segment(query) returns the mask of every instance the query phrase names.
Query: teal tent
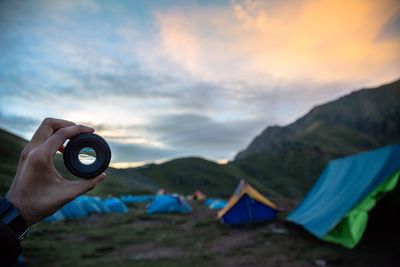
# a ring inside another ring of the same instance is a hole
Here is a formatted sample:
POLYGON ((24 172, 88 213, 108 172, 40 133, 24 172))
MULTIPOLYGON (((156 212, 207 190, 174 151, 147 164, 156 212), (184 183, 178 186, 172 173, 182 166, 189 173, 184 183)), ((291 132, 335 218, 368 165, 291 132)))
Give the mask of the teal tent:
POLYGON ((48 217, 43 220, 46 222, 53 223, 63 221, 65 220, 65 217, 59 209, 58 211, 48 217))
POLYGON ((210 204, 207 206, 211 209, 220 209, 224 208, 227 204, 227 201, 223 200, 215 200, 210 204))
POLYGON ((154 197, 153 195, 123 195, 121 196, 120 197, 121 201, 128 204, 137 203, 144 203, 152 201, 154 197))
POLYGON ((330 161, 316 183, 298 207, 288 216, 288 220, 300 225, 319 238, 324 240, 342 245, 348 248, 353 248, 360 240, 366 228, 368 220, 368 213, 374 207, 379 196, 395 188, 400 176, 400 145, 392 145, 378 149, 330 161))
POLYGON ((149 214, 164 213, 187 213, 192 211, 191 207, 190 207, 185 198, 179 196, 165 195, 157 195, 147 209, 147 213, 149 214))
POLYGON ((85 196, 79 196, 77 199, 77 201, 79 201, 88 214, 99 214, 111 212, 109 210, 104 204, 99 197, 85 196))
POLYGON ((66 219, 77 219, 87 217, 89 214, 82 204, 82 202, 78 199, 80 198, 76 198, 62 207, 60 211, 63 214, 66 219))
POLYGON ((214 201, 218 199, 211 198, 207 198, 204 202, 204 205, 208 206, 214 202, 214 201))
POLYGON ((115 198, 110 198, 103 200, 103 203, 111 213, 127 213, 128 211, 128 207, 118 198, 117 198, 113 197, 115 198))

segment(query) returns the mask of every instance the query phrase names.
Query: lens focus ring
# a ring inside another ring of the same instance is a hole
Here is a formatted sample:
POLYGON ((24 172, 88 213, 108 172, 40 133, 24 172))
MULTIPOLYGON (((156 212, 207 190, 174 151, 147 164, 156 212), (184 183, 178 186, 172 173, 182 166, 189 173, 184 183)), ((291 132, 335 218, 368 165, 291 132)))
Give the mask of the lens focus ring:
POLYGON ((104 172, 107 168, 110 162, 111 158, 111 151, 109 146, 107 142, 103 138, 98 135, 91 133, 84 133, 86 134, 81 134, 74 137, 70 140, 64 150, 63 157, 65 166, 70 172, 76 176, 87 179, 93 178, 99 175, 104 172), (91 148, 95 151, 96 157, 95 161, 92 164, 88 165, 83 164, 79 159, 79 153, 82 148, 91 148))

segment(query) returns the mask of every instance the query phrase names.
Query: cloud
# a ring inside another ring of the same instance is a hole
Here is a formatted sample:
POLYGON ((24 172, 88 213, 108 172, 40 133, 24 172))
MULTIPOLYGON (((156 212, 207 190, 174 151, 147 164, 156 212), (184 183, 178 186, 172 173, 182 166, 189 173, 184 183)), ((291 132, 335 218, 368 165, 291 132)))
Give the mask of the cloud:
POLYGON ((0 112, 0 122, 1 128, 6 129, 12 130, 14 132, 18 134, 29 132, 30 133, 34 131, 39 125, 40 124, 40 120, 30 117, 11 114, 7 114, 2 112, 0 112))
POLYGON ((384 40, 394 41, 394 42, 398 41, 398 36, 400 25, 400 8, 398 7, 394 9, 397 11, 390 17, 382 27, 379 32, 376 39, 378 41, 386 41, 384 40))
POLYGON ((157 160, 165 158, 169 158, 173 155, 179 155, 179 151, 164 149, 155 148, 144 145, 128 144, 123 144, 115 142, 109 142, 112 152, 112 162, 129 162, 146 161, 157 160))
POLYGON ((398 1, 368 1, 352 0, 341 3, 326 0, 318 1, 261 1, 181 2, 145 1, 141 2, 51 1, 40 0, 33 3, 6 1, 0 2, 0 100, 2 125, 29 138, 37 123, 45 117, 58 117, 93 126, 113 144, 114 161, 144 161, 190 155, 198 155, 215 159, 230 158, 266 126, 274 124, 287 124, 308 111, 313 105, 322 103, 358 88, 380 84, 398 78, 400 66, 398 23, 400 8, 398 1))
POLYGON ((207 7, 194 10, 182 8, 159 12, 157 16, 160 24, 164 49, 173 58, 183 66, 188 68, 199 77, 204 77, 222 80, 253 80, 265 83, 272 79, 287 77, 296 80, 304 79, 322 83, 337 80, 348 80, 375 83, 382 79, 389 80, 397 77, 400 66, 399 43, 400 37, 393 35, 390 42, 376 42, 375 37, 390 17, 400 10, 398 1, 367 1, 353 0, 342 3, 327 0, 325 1, 293 1, 277 3, 271 6, 263 1, 234 1, 230 10, 225 7, 217 9, 207 7))
POLYGON ((194 114, 180 114, 176 115, 168 115, 159 117, 153 124, 150 131, 161 140, 169 147, 175 148, 190 153, 205 156, 212 154, 215 159, 220 158, 225 158, 227 155, 226 151, 236 151, 246 145, 247 140, 242 137, 250 133, 255 134, 260 131, 268 120, 266 117, 262 118, 255 118, 239 120, 233 118, 223 121, 217 121, 210 117, 194 114))

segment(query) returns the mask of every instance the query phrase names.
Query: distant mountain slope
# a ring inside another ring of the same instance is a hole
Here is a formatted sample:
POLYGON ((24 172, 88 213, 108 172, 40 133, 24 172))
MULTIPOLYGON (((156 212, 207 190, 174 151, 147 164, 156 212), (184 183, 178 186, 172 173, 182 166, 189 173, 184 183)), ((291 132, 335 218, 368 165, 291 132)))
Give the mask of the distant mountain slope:
POLYGON ((155 184, 170 191, 185 194, 190 194, 199 189, 209 196, 216 197, 229 197, 235 189, 240 180, 244 178, 253 185, 260 191, 275 200, 282 199, 283 196, 265 185, 260 181, 249 175, 234 165, 230 164, 221 165, 215 162, 196 157, 189 157, 176 159, 160 164, 151 164, 141 167, 135 168, 138 172, 147 177, 155 184))
POLYGON ((3 196, 11 184, 12 179, 15 175, 20 153, 25 145, 26 141, 19 137, 1 129, 0 130, 0 196, 3 196))
MULTIPOLYGON (((391 143, 400 143, 400 81, 373 89, 365 89, 357 91, 326 104, 315 107, 306 115, 290 125, 284 127, 276 126, 268 127, 250 143, 247 149, 239 153, 233 161, 226 165, 222 165, 200 158, 182 158, 156 165, 152 164, 140 168, 120 169, 108 168, 108 179, 93 191, 95 195, 153 192, 161 187, 177 193, 187 194, 199 189, 212 196, 230 196, 240 178, 245 178, 260 191, 278 199, 283 197, 300 199, 305 194, 318 176, 325 165, 330 159, 371 149, 391 143)), ((26 141, 0 129, 0 194, 3 194, 10 184, 15 172, 19 155, 26 141)), ((60 159, 55 159, 56 165, 64 175, 69 176, 60 159)))
POLYGON ((239 181, 239 178, 244 174, 238 169, 233 166, 225 165, 220 165, 214 162, 200 158, 190 157, 172 160, 162 164, 157 165, 153 164, 138 168, 136 169, 144 175, 151 178, 158 185, 169 190, 186 194, 192 193, 196 190, 201 190, 208 194, 216 196, 229 196, 232 192, 239 181))
MULTIPOLYGON (((145 193, 155 192, 158 188, 151 181, 134 170, 121 170, 110 168, 108 168, 106 172, 109 177, 90 193, 93 194, 98 194, 102 195, 113 194, 145 193)), ((0 196, 4 196, 11 184, 15 174, 20 154, 27 142, 27 141, 17 136, 2 129, 0 129, 0 196)), ((55 164, 60 173, 65 177, 69 179, 76 179, 65 168, 62 159, 60 155, 56 155, 55 160, 55 164)))
POLYGON ((323 105, 315 107, 306 115, 290 125, 284 127, 276 126, 268 127, 258 136, 254 139, 246 149, 238 154, 232 164, 261 181, 274 190, 291 197, 301 197, 304 193, 315 180, 326 163, 330 159, 374 148, 392 143, 400 142, 400 80, 377 88, 360 90, 323 105))
POLYGON ((189 194, 199 189, 209 194, 229 194, 232 189, 238 181, 237 176, 234 170, 230 170, 229 167, 225 168, 213 162, 200 158, 196 158, 183 158, 172 160, 162 164, 157 165, 153 164, 136 169, 141 173, 149 177, 159 185, 164 188, 173 191, 189 194))

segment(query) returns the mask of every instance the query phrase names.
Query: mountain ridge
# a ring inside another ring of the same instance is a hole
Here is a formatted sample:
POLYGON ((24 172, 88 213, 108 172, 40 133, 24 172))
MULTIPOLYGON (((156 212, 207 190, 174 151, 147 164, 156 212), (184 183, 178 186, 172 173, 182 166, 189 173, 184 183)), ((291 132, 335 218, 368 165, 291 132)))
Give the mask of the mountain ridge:
POLYGON ((298 198, 302 197, 318 176, 327 162, 331 159, 372 149, 400 141, 400 79, 392 83, 375 88, 358 90, 322 105, 315 106, 304 116, 286 126, 272 126, 266 128, 250 142, 246 149, 238 153, 232 163, 249 174, 256 177, 276 190, 284 190, 287 195, 298 198), (291 184, 299 189, 289 190, 283 187, 290 187, 291 184))
MULTIPOLYGON (((319 175, 327 162, 331 159, 372 149, 392 143, 400 143, 400 80, 376 88, 359 90, 324 104, 312 108, 307 114, 286 126, 271 126, 266 128, 250 143, 246 149, 238 153, 234 160, 227 164, 221 165, 203 158, 194 157, 174 159, 160 164, 151 164, 141 167, 123 169, 107 168, 108 178, 91 193, 100 195, 138 193, 153 193, 159 188, 164 188, 172 192, 187 194, 199 189, 212 196, 228 197, 240 179, 245 178, 261 192, 275 199, 301 199, 319 175)), ((5 193, 14 176, 20 153, 27 141, 10 133, 0 129, 0 193, 5 193)), ((55 163, 60 172, 68 178, 71 177, 60 160, 55 159, 55 163)))
MULTIPOLYGON (((345 106, 346 102, 353 101, 353 104, 357 104, 359 108, 355 111, 368 111, 364 116, 369 116, 377 114, 379 110, 372 111, 371 108, 381 108, 374 105, 374 101, 378 100, 381 101, 382 95, 389 94, 393 91, 397 92, 394 99, 390 105, 392 107, 400 102, 400 80, 395 81, 395 82, 375 88, 368 88, 354 91, 349 94, 342 96, 337 99, 324 104, 321 104, 314 107, 305 115, 294 122, 285 126, 279 126, 275 125, 266 128, 257 136, 250 143, 246 149, 241 151, 236 155, 234 160, 238 160, 251 154, 255 151, 262 151, 264 147, 258 140, 263 139, 272 139, 277 138, 286 141, 302 131, 308 126, 310 126, 310 122, 319 118, 323 112, 323 121, 342 125, 343 126, 350 126, 351 128, 355 125, 362 126, 360 128, 364 130, 373 130, 369 128, 359 125, 361 120, 353 121, 348 118, 354 118, 347 113, 344 117, 342 112, 347 112, 348 108, 345 106), (336 116, 333 120, 329 115, 330 112, 326 112, 326 109, 330 109, 333 105, 337 105, 339 102, 342 108, 345 108, 338 115, 336 111, 332 116, 336 116), (354 103, 354 100, 365 94, 369 94, 368 97, 370 101, 354 103), (372 92, 375 90, 382 90, 379 92, 372 92), (249 149, 253 151, 248 151, 249 149)), ((387 131, 387 128, 383 135, 386 139, 388 132, 392 133, 394 131, 387 131)), ((378 131, 373 132, 374 134, 378 133, 382 133, 382 126, 378 131)), ((398 140, 400 133, 393 139, 398 140)), ((270 143, 271 148, 276 144, 270 143)), ((385 103, 388 102, 389 99, 385 99, 385 103)), ((398 115, 397 124, 400 120, 398 115)), ((365 117, 361 119, 364 121, 365 117)), ((359 119, 362 116, 358 116, 359 119)))

